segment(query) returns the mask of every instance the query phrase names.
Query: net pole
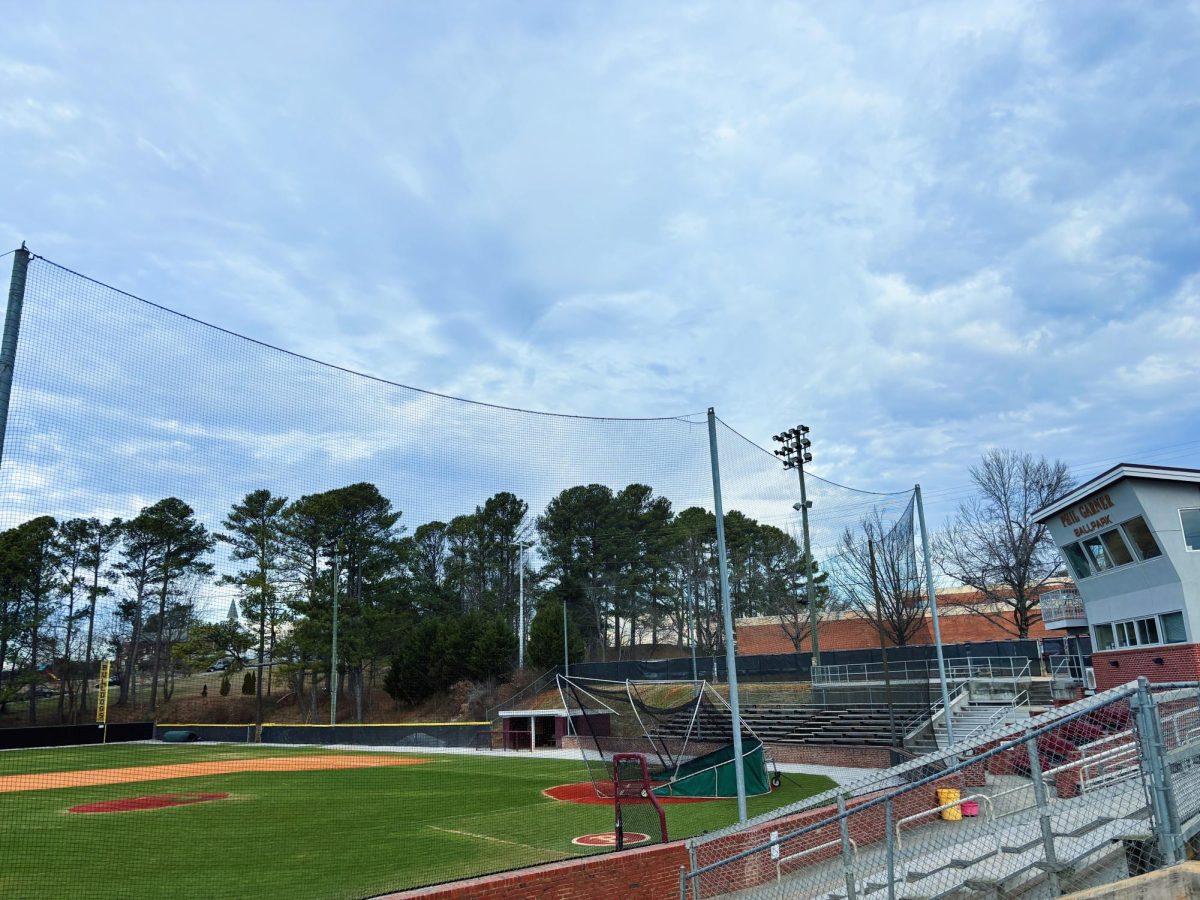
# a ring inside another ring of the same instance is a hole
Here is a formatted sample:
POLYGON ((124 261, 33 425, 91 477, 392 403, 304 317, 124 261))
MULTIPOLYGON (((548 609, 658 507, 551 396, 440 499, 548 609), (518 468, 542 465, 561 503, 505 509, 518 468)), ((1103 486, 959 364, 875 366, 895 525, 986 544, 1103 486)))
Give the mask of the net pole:
POLYGON ((338 551, 335 543, 332 559, 333 567, 332 598, 331 670, 330 675, 330 725, 337 725, 338 658, 338 551))
POLYGON ((565 598, 562 602, 563 636, 564 662, 563 667, 563 675, 569 675, 569 644, 568 637, 567 604, 565 598))
POLYGON ((22 246, 14 252, 14 256, 3 335, 0 345, 0 460, 2 462, 7 428, 11 392, 28 269, 31 255, 22 241, 22 246))
POLYGON ((954 745, 954 735, 943 649, 941 638, 936 593, 934 584, 929 544, 921 488, 918 483, 914 489, 923 551, 927 593, 930 607, 935 650, 938 666, 940 687, 947 731, 947 740, 949 745, 954 745))
POLYGON ((720 584, 726 651, 727 675, 729 687, 734 755, 734 765, 739 823, 745 823, 747 819, 746 790, 741 736, 735 641, 733 625, 723 518, 723 510, 714 408, 710 407, 707 412, 710 456, 713 487, 720 584))

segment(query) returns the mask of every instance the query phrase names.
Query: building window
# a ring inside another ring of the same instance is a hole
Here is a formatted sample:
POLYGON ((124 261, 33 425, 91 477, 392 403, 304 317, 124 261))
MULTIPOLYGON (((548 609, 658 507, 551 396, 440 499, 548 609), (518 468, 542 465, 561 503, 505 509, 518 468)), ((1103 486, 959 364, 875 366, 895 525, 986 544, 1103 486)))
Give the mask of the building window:
POLYGON ((1122 528, 1141 560, 1145 561, 1161 555, 1161 550, 1143 517, 1138 516, 1122 524, 1122 528))
POLYGON ((1200 509, 1180 509, 1180 515, 1185 544, 1189 551, 1200 551, 1200 509))
POLYGON ((1076 578, 1082 579, 1087 577, 1092 574, 1091 568, 1087 558, 1079 544, 1073 543, 1062 548, 1063 552, 1073 571, 1076 578))
POLYGON ((1097 650, 1123 649, 1133 647, 1186 642, 1186 635, 1182 612, 1173 612, 1156 616, 1110 623, 1098 624, 1094 626, 1095 646, 1097 650))
POLYGON ((1061 548, 1077 578, 1083 578, 1152 558, 1161 554, 1153 536, 1140 516, 1119 527, 1114 527, 1076 543, 1069 544, 1061 548), (1137 548, 1138 557, 1131 551, 1130 544, 1137 548), (1126 533, 1131 537, 1127 544, 1125 537, 1126 533))

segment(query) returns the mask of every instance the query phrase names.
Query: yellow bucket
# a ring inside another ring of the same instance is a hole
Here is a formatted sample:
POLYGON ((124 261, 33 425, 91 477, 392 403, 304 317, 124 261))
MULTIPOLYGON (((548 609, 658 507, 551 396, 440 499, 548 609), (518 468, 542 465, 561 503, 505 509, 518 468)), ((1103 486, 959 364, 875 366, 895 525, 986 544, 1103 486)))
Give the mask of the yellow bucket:
MULTIPOLYGON (((937 789, 936 793, 938 806, 947 806, 947 804, 955 803, 959 801, 961 797, 961 793, 959 789, 937 789)), ((952 821, 958 821, 962 819, 962 814, 961 807, 957 806, 949 806, 941 811, 941 816, 943 820, 952 821)))

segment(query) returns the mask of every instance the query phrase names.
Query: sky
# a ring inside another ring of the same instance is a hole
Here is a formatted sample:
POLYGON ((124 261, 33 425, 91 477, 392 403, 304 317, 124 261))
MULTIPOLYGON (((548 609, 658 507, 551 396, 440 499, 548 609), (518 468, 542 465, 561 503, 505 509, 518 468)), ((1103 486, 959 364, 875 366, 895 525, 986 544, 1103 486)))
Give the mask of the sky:
POLYGON ((26 241, 34 253, 143 298, 300 354, 416 387, 502 406, 602 417, 692 417, 708 408, 757 445, 800 421, 811 427, 816 474, 870 491, 901 491, 921 482, 938 521, 969 493, 969 469, 987 447, 1009 447, 1066 460, 1082 480, 1118 461, 1200 466, 1200 287, 1197 204, 1200 181, 1200 4, 1193 2, 639 3, 45 3, 6 17, 0 47, 0 252, 26 241))

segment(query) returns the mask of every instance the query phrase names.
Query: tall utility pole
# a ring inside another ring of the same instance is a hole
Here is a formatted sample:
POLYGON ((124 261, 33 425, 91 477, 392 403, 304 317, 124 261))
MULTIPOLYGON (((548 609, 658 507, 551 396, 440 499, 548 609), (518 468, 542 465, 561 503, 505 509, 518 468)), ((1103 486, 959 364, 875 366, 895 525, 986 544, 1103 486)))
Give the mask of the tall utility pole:
POLYGON ((3 455, 7 427, 11 387, 13 379, 28 267, 31 255, 22 242, 22 247, 15 251, 2 339, 0 343, 0 459, 3 455))
POLYGON ((330 725, 336 725, 337 721, 338 675, 338 586, 339 576, 338 569, 339 565, 337 544, 335 542, 332 558, 332 640, 330 686, 331 699, 330 704, 330 725))
MULTIPOLYGON (((523 554, 526 542, 512 542, 512 546, 519 546, 519 591, 518 614, 518 639, 519 643, 518 658, 518 669, 524 669, 525 643, 525 607, 523 582, 524 584, 524 571, 523 554)), ((564 614, 564 636, 565 634, 565 612, 564 614)))
POLYGON ((812 655, 811 666, 820 666, 819 638, 817 624, 817 605, 813 590, 813 560, 811 548, 809 521, 809 510, 813 504, 807 499, 804 469, 804 463, 812 461, 812 454, 808 451, 812 441, 806 436, 810 429, 804 425, 800 425, 772 437, 782 447, 774 453, 783 460, 784 469, 797 469, 802 500, 796 506, 801 513, 806 583, 806 595, 809 618, 812 655))
POLYGON ((725 540, 723 502, 721 490, 715 410, 709 407, 707 414, 713 489, 721 601, 722 607, 728 684, 730 699, 731 721, 734 755, 735 785, 739 822, 744 823, 747 819, 746 790, 736 660, 736 648, 729 586, 727 553, 725 540))

